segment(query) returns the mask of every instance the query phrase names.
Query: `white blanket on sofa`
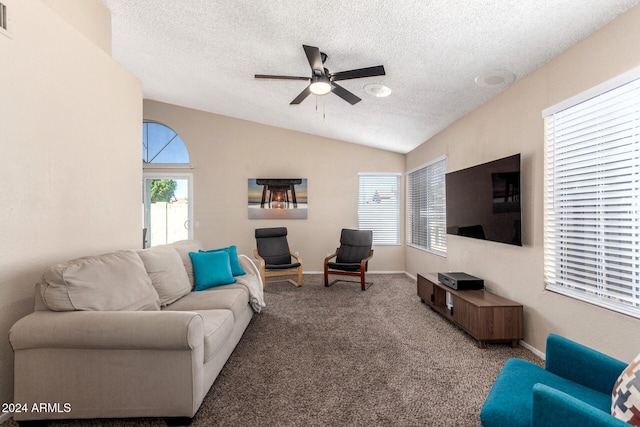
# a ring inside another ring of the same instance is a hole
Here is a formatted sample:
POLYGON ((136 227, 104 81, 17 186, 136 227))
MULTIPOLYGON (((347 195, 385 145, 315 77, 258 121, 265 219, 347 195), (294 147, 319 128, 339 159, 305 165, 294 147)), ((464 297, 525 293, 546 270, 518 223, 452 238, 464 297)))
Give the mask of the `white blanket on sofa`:
POLYGON ((249 293, 250 299, 250 304, 255 313, 260 313, 265 306, 264 297, 263 286, 258 268, 255 265, 250 258, 241 253, 238 257, 241 265, 246 274, 242 276, 235 276, 237 283, 246 287, 249 293))

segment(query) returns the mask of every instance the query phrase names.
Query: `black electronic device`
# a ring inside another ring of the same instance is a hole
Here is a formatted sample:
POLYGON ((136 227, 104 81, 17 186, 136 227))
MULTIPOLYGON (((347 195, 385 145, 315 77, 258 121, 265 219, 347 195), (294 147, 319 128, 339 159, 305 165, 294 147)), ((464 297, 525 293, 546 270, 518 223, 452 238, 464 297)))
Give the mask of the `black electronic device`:
POLYGON ((519 154, 445 174, 446 202, 446 220, 447 234, 455 235, 522 246, 521 183, 521 162, 520 153, 519 154))
POLYGON ((439 282, 455 290, 476 290, 484 288, 484 280, 462 272, 445 272, 443 273, 438 273, 438 278, 439 282))

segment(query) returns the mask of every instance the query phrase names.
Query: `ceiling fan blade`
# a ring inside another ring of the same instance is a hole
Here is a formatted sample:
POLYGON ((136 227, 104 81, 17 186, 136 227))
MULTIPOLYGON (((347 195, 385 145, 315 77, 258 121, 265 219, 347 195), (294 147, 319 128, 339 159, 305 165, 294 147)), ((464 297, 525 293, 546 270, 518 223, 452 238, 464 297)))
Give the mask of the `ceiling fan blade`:
POLYGON ((316 47, 311 46, 303 45, 304 50, 308 60, 311 67, 314 72, 313 74, 316 75, 316 71, 324 75, 324 67, 319 49, 316 47))
POLYGON ((331 81, 338 81, 359 78, 378 76, 385 75, 384 67, 382 65, 340 72, 331 74, 331 81))
POLYGON ((332 92, 351 104, 352 106, 362 100, 358 97, 351 92, 336 84, 332 82, 332 92))
POLYGON ((305 80, 309 81, 311 79, 308 77, 288 76, 270 75, 268 75, 256 74, 254 78, 261 79, 272 79, 293 80, 305 80))
POLYGON ((290 105, 296 105, 301 103, 307 96, 311 94, 310 86, 309 84, 292 102, 291 100, 290 105))

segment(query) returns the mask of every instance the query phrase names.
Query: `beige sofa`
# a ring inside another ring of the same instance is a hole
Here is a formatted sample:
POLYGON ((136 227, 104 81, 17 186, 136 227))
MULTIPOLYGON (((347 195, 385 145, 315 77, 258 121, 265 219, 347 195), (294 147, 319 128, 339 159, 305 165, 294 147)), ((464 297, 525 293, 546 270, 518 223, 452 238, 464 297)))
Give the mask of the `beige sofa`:
POLYGON ((183 241, 140 251, 128 250, 74 260, 49 268, 36 290, 35 311, 17 322, 11 329, 9 338, 15 354, 14 402, 16 406, 14 420, 163 417, 171 424, 188 424, 250 322, 254 313, 264 306, 259 273, 250 259, 240 254, 238 261, 247 275, 236 277, 236 283, 193 292, 194 274, 189 252, 197 252, 201 249, 198 241, 183 241))

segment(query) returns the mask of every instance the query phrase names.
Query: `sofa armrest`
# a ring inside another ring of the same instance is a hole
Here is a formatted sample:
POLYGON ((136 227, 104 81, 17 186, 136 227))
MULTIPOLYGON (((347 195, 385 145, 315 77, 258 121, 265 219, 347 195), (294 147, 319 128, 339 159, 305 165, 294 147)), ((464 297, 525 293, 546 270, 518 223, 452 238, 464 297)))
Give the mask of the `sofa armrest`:
MULTIPOLYGON (((238 258, 240 265, 247 275, 251 275, 260 277, 260 273, 259 268, 247 255, 243 254, 238 254, 238 258)), ((258 258, 255 259, 259 260, 258 258)))
POLYGON ((607 413, 567 394, 543 384, 536 384, 533 388, 533 395, 532 418, 531 427, 548 427, 552 426, 573 427, 602 427, 606 426, 613 427, 628 427, 629 425, 607 413))
POLYGON ((37 311, 23 318, 14 324, 9 333, 9 339, 14 350, 41 348, 108 349, 194 349, 203 345, 203 320, 199 314, 192 312, 168 311, 73 311, 67 312, 37 311))
POLYGON ((622 371, 627 367, 627 363, 621 361, 590 348, 555 334, 550 334, 547 339, 545 368, 549 371, 562 377, 599 391, 603 393, 611 393, 615 382, 622 371))

